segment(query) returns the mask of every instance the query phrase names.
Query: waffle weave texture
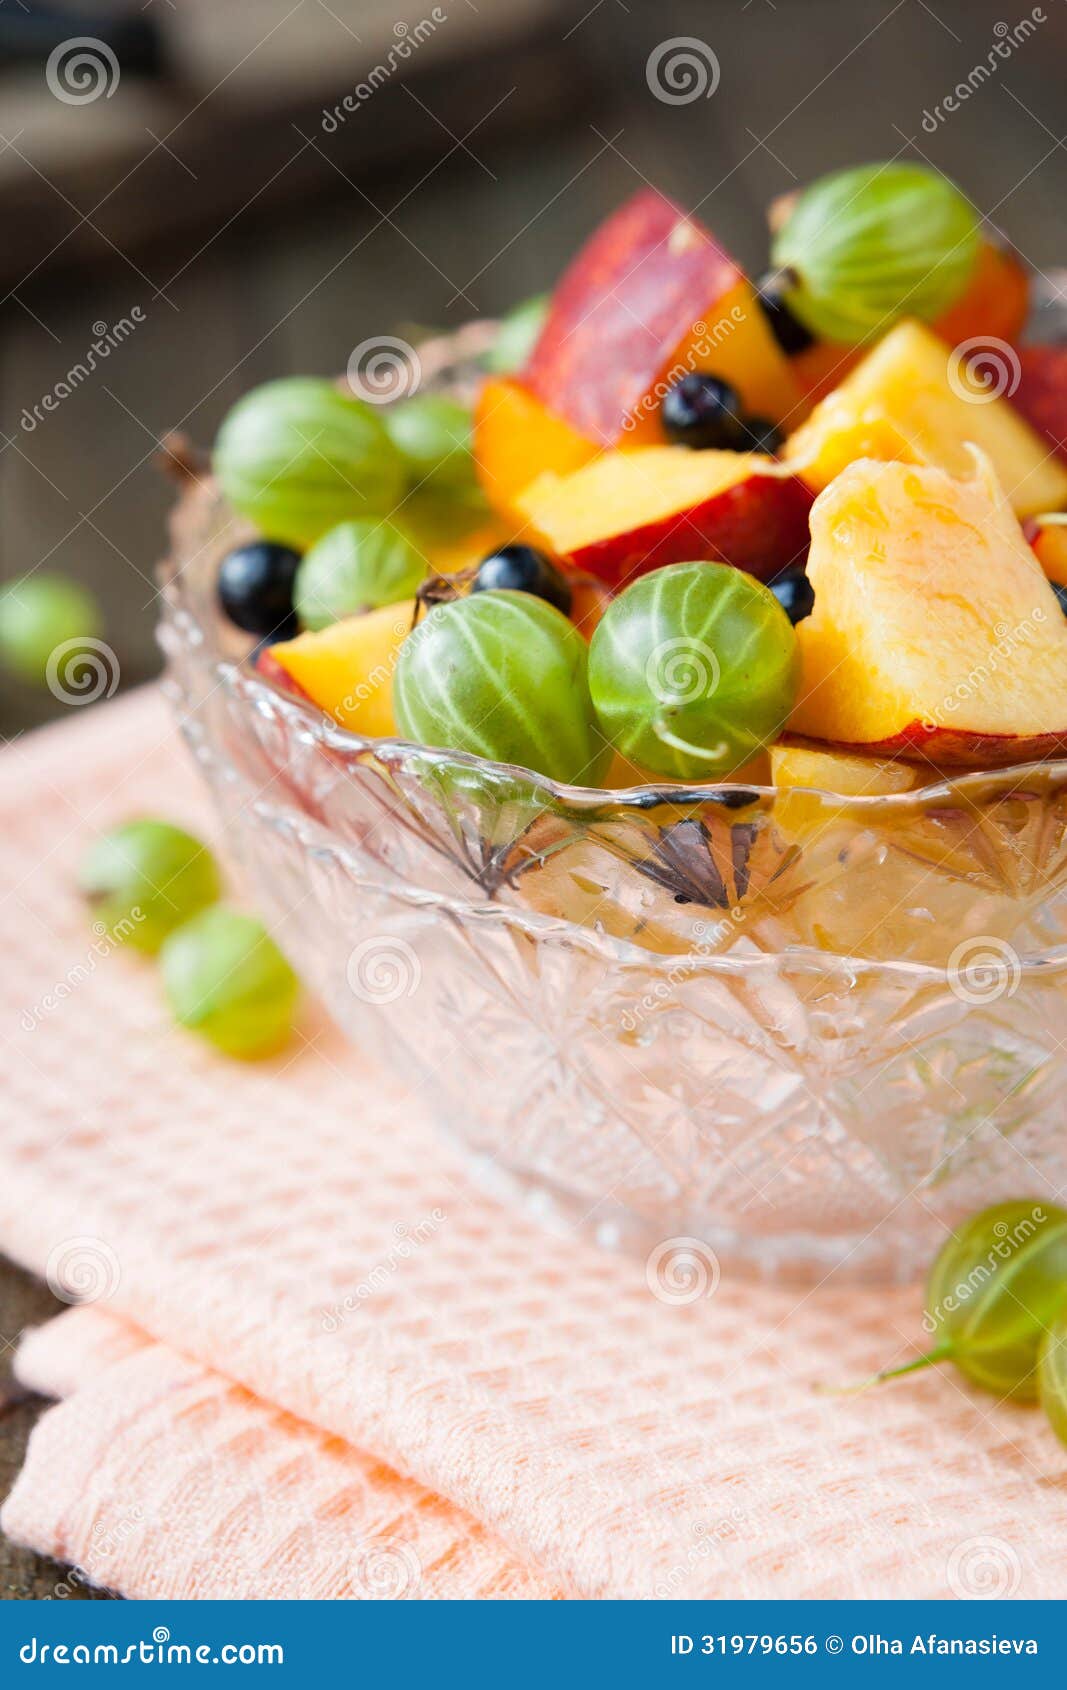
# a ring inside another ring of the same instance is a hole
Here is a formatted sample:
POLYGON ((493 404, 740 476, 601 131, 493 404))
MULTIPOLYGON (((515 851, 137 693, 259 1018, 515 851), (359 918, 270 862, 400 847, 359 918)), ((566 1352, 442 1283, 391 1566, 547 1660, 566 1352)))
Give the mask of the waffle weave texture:
POLYGON ((95 943, 73 882, 79 856, 95 831, 136 814, 160 814, 210 832, 204 796, 158 695, 146 691, 14 744, 0 759, 5 1058, 0 1088, 0 1247, 30 1268, 95 1299, 25 1338, 18 1366, 25 1381, 61 1399, 43 1415, 1 1522, 8 1533, 128 1596, 535 1597, 1058 1597, 1067 1547, 1067 1459, 1038 1413, 972 1394, 944 1371, 855 1398, 818 1391, 907 1356, 921 1336, 917 1291, 764 1286, 723 1278, 711 1296, 671 1304, 650 1290, 644 1261, 600 1252, 488 1194, 428 1123, 424 1099, 373 1069, 312 1011, 285 1056, 255 1068, 229 1062, 170 1025, 153 964, 95 943))

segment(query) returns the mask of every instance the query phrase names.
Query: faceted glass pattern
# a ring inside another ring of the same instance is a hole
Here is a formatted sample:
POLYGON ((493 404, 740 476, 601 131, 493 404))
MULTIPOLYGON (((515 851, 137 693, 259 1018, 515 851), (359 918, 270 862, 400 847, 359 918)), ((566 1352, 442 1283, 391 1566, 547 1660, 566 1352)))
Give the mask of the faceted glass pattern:
POLYGON ((645 788, 610 793, 568 788, 478 759, 352 736, 252 672, 245 639, 216 616, 213 586, 219 556, 244 533, 207 484, 192 485, 175 510, 172 556, 163 567, 168 688, 259 904, 297 967, 351 1040, 396 1068, 502 1188, 563 1224, 583 1224, 604 1242, 646 1250, 669 1237, 700 1238, 728 1264, 771 1277, 909 1278, 923 1271, 948 1222, 999 1197, 1060 1197, 1067 1180, 1063 1047, 1067 974, 1067 761, 970 775, 885 799, 736 786, 645 788))

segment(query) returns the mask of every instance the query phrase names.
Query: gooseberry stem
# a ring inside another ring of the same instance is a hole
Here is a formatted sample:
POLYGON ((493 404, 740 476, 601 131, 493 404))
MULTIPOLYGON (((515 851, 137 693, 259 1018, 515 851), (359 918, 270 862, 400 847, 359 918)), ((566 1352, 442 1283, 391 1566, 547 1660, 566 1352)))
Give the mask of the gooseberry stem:
POLYGON ((885 1369, 854 1385, 839 1387, 824 1387, 828 1395, 846 1395, 859 1394, 873 1387, 889 1380, 904 1376, 951 1359, 954 1353, 954 1346, 950 1340, 945 1342, 912 1361, 895 1368, 885 1369))

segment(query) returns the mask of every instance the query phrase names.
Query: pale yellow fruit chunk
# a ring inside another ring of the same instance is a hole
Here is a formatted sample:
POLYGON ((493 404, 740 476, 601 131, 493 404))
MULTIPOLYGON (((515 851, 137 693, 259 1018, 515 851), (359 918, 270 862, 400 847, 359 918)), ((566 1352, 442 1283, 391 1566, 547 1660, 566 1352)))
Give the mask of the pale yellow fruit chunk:
POLYGON ((968 370, 968 361, 919 322, 905 320, 893 328, 816 408, 786 442, 781 455, 816 492, 824 488, 856 458, 896 459, 938 466, 959 477, 971 474, 967 443, 972 443, 987 453, 1015 513, 1022 518, 1067 505, 1067 467, 1003 396, 1016 378, 1011 347, 992 348, 985 370, 992 385, 984 389, 968 370))

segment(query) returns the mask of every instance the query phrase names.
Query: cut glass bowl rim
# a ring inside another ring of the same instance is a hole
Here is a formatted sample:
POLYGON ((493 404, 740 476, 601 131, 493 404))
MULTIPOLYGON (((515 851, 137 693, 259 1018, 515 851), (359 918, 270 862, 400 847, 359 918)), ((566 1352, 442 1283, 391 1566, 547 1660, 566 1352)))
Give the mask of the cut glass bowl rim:
MULTIPOLYGON (((815 786, 783 787, 725 778, 701 783, 643 783, 614 788, 560 782, 523 766, 407 739, 400 735, 364 736, 333 722, 319 707, 254 669, 247 660, 217 654, 212 659, 218 674, 237 681, 245 694, 280 700, 331 748, 351 755, 388 752, 460 765, 501 780, 518 779, 544 793, 547 800, 583 812, 604 808, 646 810, 666 805, 692 805, 718 801, 728 808, 740 808, 738 793, 751 794, 750 803, 780 801, 785 793, 804 793, 834 806, 835 810, 869 816, 874 812, 904 812, 920 804, 934 808, 944 800, 987 800, 992 796, 1005 796, 1027 781, 1067 782, 1067 757, 1030 761, 984 769, 960 767, 957 771, 937 771, 931 782, 892 794, 849 794, 815 786)), ((163 598, 179 619, 187 618, 201 641, 209 634, 189 600, 181 580, 183 573, 173 555, 158 566, 163 598)), ((820 744, 797 737, 797 747, 818 752, 820 744)), ((213 480, 203 480, 200 486, 211 489, 220 504, 224 503, 213 480)), ((860 757, 865 754, 854 748, 841 748, 842 755, 860 757)), ((921 768, 920 764, 904 761, 907 768, 921 768)))

